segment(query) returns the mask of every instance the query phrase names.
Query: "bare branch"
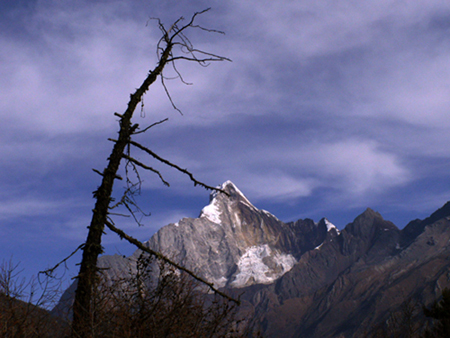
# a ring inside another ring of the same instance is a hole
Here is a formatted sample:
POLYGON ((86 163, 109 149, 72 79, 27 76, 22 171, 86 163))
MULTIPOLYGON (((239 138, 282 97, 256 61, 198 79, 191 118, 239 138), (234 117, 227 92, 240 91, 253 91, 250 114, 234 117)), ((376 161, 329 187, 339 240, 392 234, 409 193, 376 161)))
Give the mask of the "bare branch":
MULTIPOLYGON (((137 218, 135 213, 131 208, 128 202, 126 201, 125 200, 123 204, 125 207, 129 212, 133 218, 134 220, 138 225, 139 226, 143 226, 143 225, 138 218, 137 218)), ((138 206, 134 203, 132 203, 133 205, 137 207, 138 206)))
MULTIPOLYGON (((92 168, 93 171, 103 177, 105 175, 99 171, 99 170, 92 168)), ((115 178, 121 180, 122 180, 122 177, 118 175, 115 175, 115 178)))
POLYGON ((197 28, 204 31, 212 33, 216 33, 220 34, 225 35, 225 32, 223 31, 221 31, 213 29, 206 28, 198 25, 191 25, 192 28, 197 28))
MULTIPOLYGON (((177 60, 193 61, 204 67, 208 66, 210 61, 232 61, 225 57, 210 53, 194 48, 190 40, 185 36, 184 31, 188 28, 197 28, 207 32, 223 34, 223 32, 213 29, 209 29, 193 24, 197 16, 202 14, 210 10, 210 7, 202 11, 197 12, 192 16, 190 21, 185 25, 181 27, 178 26, 180 22, 184 20, 184 17, 179 18, 167 31, 159 19, 157 19, 159 28, 163 34, 160 40, 158 41, 156 50, 157 58, 161 59, 168 46, 180 46, 180 52, 190 56, 178 56, 173 54, 173 47, 170 51, 166 62, 171 64, 181 82, 185 84, 191 84, 184 80, 177 68, 175 62, 177 60), (161 46, 165 43, 166 47, 161 46), (174 33, 170 35, 171 31, 174 33)), ((161 72, 161 82, 167 96, 173 108, 182 115, 182 111, 177 107, 172 98, 164 80, 166 79, 161 72)), ((153 17, 148 20, 154 19, 153 17)))
MULTIPOLYGON (((198 49, 192 48, 190 48, 186 54, 191 54, 198 53, 198 54, 210 56, 211 58, 206 59, 204 60, 211 61, 227 61, 231 62, 233 61, 229 58, 212 53, 206 52, 198 49)), ((202 61, 202 59, 195 58, 197 59, 195 60, 202 61)))
MULTIPOLYGON (((202 66, 204 67, 210 65, 208 64, 209 62, 222 61, 226 60, 228 59, 220 60, 213 58, 209 58, 199 59, 195 57, 178 56, 170 59, 171 62, 176 60, 180 60, 193 61, 197 62, 202 66)), ((230 61, 232 60, 227 60, 230 61)))
MULTIPOLYGON (((173 41, 178 35, 182 34, 184 30, 185 30, 189 27, 192 27, 192 25, 194 21, 197 16, 202 14, 210 10, 212 8, 208 8, 204 10, 199 12, 194 13, 194 14, 191 18, 190 22, 186 25, 176 30, 176 31, 171 37, 168 42, 173 42, 173 41)), ((176 21, 174 25, 172 27, 176 26, 183 18, 180 18, 180 19, 176 21)))
POLYGON ((129 215, 117 213, 112 213, 110 212, 107 214, 111 215, 123 217, 129 218, 131 216, 129 215))
POLYGON ((161 157, 149 149, 134 141, 130 140, 130 144, 135 146, 143 151, 147 153, 159 161, 171 167, 172 167, 185 174, 194 182, 194 186, 198 185, 204 187, 205 189, 219 192, 224 193, 228 196, 229 194, 225 191, 216 187, 213 187, 205 184, 195 179, 192 173, 191 173, 186 169, 184 169, 173 163, 161 157))
POLYGON ((109 229, 119 235, 120 238, 125 239, 129 242, 134 245, 141 250, 155 256, 165 262, 180 270, 185 272, 192 277, 203 284, 209 287, 211 291, 239 305, 240 305, 240 301, 233 298, 215 288, 213 283, 211 283, 198 276, 194 273, 188 269, 171 260, 159 252, 153 250, 146 246, 138 240, 130 236, 120 229, 114 226, 111 222, 107 221, 105 224, 109 229))
MULTIPOLYGON (((118 202, 112 206, 109 207, 109 211, 110 210, 114 209, 118 207, 124 203, 125 203, 126 199, 130 199, 129 195, 131 195, 135 192, 132 192, 132 188, 136 185, 131 186, 133 187, 128 187, 125 191, 121 198, 119 202, 118 202)), ((107 214, 111 214, 110 212, 107 214)))
POLYGON ((160 172, 146 165, 131 157, 127 155, 123 154, 122 157, 147 170, 151 171, 155 173, 159 176, 161 180, 165 185, 169 187, 170 185, 167 181, 166 182, 160 173, 160 172))
POLYGON ((163 123, 169 120, 170 119, 166 118, 162 120, 154 123, 144 129, 140 131, 134 132, 133 135, 135 135, 146 132, 146 131, 155 126, 163 123))
POLYGON ((173 108, 178 111, 181 115, 183 115, 182 111, 178 108, 176 106, 174 103, 172 98, 168 90, 164 81, 164 77, 162 75, 161 77, 161 82, 168 98, 173 108))
POLYGON ((52 277, 53 272, 62 264, 64 263, 78 252, 78 250, 83 249, 85 245, 84 243, 80 245, 72 252, 72 253, 58 263, 52 268, 47 269, 43 271, 39 271, 39 274, 44 274, 48 277, 52 277))
POLYGON ((103 177, 104 176, 103 173, 102 174, 99 170, 92 168, 93 171, 103 177))
MULTIPOLYGON (((133 195, 137 193, 139 194, 141 189, 142 182, 137 166, 136 168, 136 164, 128 160, 125 166, 125 167, 127 187, 127 192, 131 195, 133 195), (134 173, 135 174, 137 179, 137 183, 132 183, 131 179, 130 178, 128 167, 130 164, 132 168, 134 173)), ((131 147, 129 143, 127 145, 127 155, 131 157, 131 147)))
POLYGON ((186 82, 179 71, 178 70, 176 66, 176 64, 177 63, 173 62, 171 63, 173 68, 181 82, 187 85, 193 85, 193 83, 186 82))
MULTIPOLYGON (((91 337, 88 320, 93 317, 92 300, 98 271, 97 262, 99 255, 103 253, 102 238, 105 225, 111 228, 116 229, 109 221, 109 209, 112 199, 113 186, 122 160, 126 158, 127 190, 121 203, 135 216, 131 207, 136 205, 132 195, 139 192, 141 181, 139 176, 138 167, 151 171, 157 174, 165 185, 169 186, 169 183, 164 180, 160 172, 131 157, 130 152, 130 145, 134 145, 161 162, 189 176, 195 185, 199 185, 209 190, 227 193, 219 189, 205 184, 195 179, 190 172, 160 157, 153 152, 137 143, 131 141, 131 136, 141 132, 136 132, 138 125, 132 123, 133 115, 140 102, 143 109, 143 96, 149 88, 160 77, 165 91, 174 109, 182 113, 175 105, 164 82, 164 76, 163 72, 168 63, 172 63, 177 76, 185 83, 173 62, 177 60, 193 61, 205 67, 211 61, 220 61, 229 59, 195 49, 184 33, 189 28, 197 28, 211 32, 215 30, 208 30, 194 24, 196 17, 208 11, 208 9, 195 13, 187 24, 181 25, 183 18, 179 19, 167 30, 159 19, 158 26, 162 33, 162 36, 157 43, 156 50, 158 61, 156 66, 150 70, 142 83, 130 97, 127 107, 123 114, 114 113, 119 119, 120 128, 117 140, 109 139, 115 143, 108 159, 108 166, 102 171, 93 170, 102 176, 101 184, 94 193, 95 205, 86 241, 82 247, 83 253, 73 307, 72 335, 82 338, 91 337), (138 182, 135 186, 128 176, 128 165, 131 165, 137 177, 138 182), (176 46, 178 55, 173 53, 176 46)), ((119 235, 127 238, 125 233, 120 230, 119 235)), ((146 127, 141 133, 150 128, 146 127)))
MULTIPOLYGON (((136 202, 133 197, 136 192, 137 191, 133 190, 135 187, 141 184, 140 178, 138 176, 139 182, 134 184, 133 184, 129 187, 127 189, 124 193, 120 201, 109 209, 113 209, 119 206, 119 205, 123 205, 128 211, 138 225, 139 226, 143 226, 143 225, 136 215, 136 212, 140 213, 144 216, 150 216, 150 213, 145 213, 139 206, 136 202), (133 206, 136 210, 137 211, 133 210, 132 208, 133 206)), ((137 190, 138 194, 140 192, 140 188, 138 188, 137 190)))

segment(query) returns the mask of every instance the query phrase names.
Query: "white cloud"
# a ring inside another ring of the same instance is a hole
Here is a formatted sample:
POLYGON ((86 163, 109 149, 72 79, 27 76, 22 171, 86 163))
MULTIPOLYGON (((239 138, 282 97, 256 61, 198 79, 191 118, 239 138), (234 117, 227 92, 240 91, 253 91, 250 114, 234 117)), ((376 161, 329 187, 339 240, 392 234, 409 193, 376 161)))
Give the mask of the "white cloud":
POLYGON ((259 200, 270 200, 278 202, 288 202, 299 197, 305 197, 310 195, 318 184, 317 179, 307 178, 298 178, 291 176, 291 174, 280 171, 276 171, 263 175, 255 175, 250 172, 242 173, 246 178, 243 182, 242 189, 244 189, 245 193, 252 196, 252 199, 259 200))
POLYGON ((113 121, 112 113, 125 108, 129 94, 139 83, 155 61, 153 46, 155 39, 155 30, 145 26, 145 22, 140 22, 123 19, 108 11, 109 5, 93 10, 90 8, 80 8, 74 11, 69 8, 49 7, 39 8, 31 18, 30 26, 39 32, 30 35, 37 40, 28 41, 12 40, 6 37, 1 40, 2 80, 2 113, 16 124, 26 128, 53 133, 62 133, 96 130, 111 126, 113 121))
MULTIPOLYGON (((69 198, 62 200, 53 200, 30 196, 24 196, 21 198, 11 197, 8 199, 2 199, 2 203, 0 205, 0 220, 9 220, 18 217, 28 217, 47 216, 59 214, 62 214, 72 208, 84 205, 78 201, 69 198)), ((7 195, 4 191, 2 195, 7 195)))
MULTIPOLYGON (((301 197, 313 197, 319 189, 326 189, 340 195, 342 200, 357 200, 361 202, 405 185, 413 180, 420 174, 416 168, 409 167, 406 161, 396 152, 385 147, 378 141, 352 137, 342 139, 325 135, 311 139, 307 136, 291 134, 286 139, 279 139, 268 131, 266 140, 258 142, 251 138, 242 143, 242 147, 234 150, 234 142, 230 144, 230 150, 217 153, 206 150, 196 156, 203 159, 203 163, 198 166, 195 171, 197 175, 208 182, 221 183, 216 180, 232 179, 253 201, 262 200, 272 200, 289 202, 301 197)), ((187 159, 194 155, 190 152, 184 152, 187 159)), ((183 163, 183 156, 179 156, 179 162, 183 163)), ((186 151, 182 148, 180 152, 186 151)))
POLYGON ((265 105, 276 111, 277 107, 284 108, 287 101, 293 108, 283 114, 295 114, 304 107, 339 118, 351 116, 368 116, 385 120, 397 120, 403 123, 439 128, 448 126, 447 112, 449 108, 450 69, 447 61, 450 48, 445 22, 450 15, 450 3, 443 1, 400 3, 396 1, 386 1, 355 3, 339 1, 312 2, 308 1, 296 2, 287 1, 254 6, 253 2, 241 2, 237 5, 243 16, 251 17, 250 23, 242 30, 242 37, 237 43, 241 51, 236 58, 244 76, 237 81, 244 98, 251 94, 255 104, 247 113, 262 115, 267 113, 270 109, 258 109, 265 105), (259 80, 251 83, 253 68, 259 69, 259 80))
POLYGON ((411 179, 411 173, 401 163, 397 156, 381 150, 375 142, 371 142, 358 140, 348 140, 331 144, 321 145, 313 155, 309 150, 310 155, 315 161, 316 170, 326 178, 326 186, 337 186, 343 191, 349 191, 356 195, 376 193, 397 186, 402 185, 411 179))
POLYGON ((386 0, 374 2, 365 2, 351 3, 347 1, 323 1, 319 2, 313 1, 289 1, 268 2, 258 6, 253 2, 249 1, 236 3, 238 10, 242 15, 252 19, 243 31, 245 37, 252 37, 257 43, 259 38, 263 37, 267 47, 290 51, 301 58, 306 58, 332 54, 340 51, 371 44, 377 41, 381 42, 380 33, 388 40, 395 39, 395 36, 388 36, 389 32, 382 32, 383 25, 387 23, 400 28, 426 23, 432 15, 441 15, 450 11, 450 5, 445 1, 426 1, 422 0, 406 3, 401 3, 395 0, 386 0))
MULTIPOLYGON (((324 1, 276 2, 235 1, 220 5, 221 13, 213 11, 204 15, 209 27, 226 30, 227 36, 192 34, 201 47, 232 58, 234 63, 214 64, 205 69, 192 65, 181 66, 184 75, 194 86, 184 86, 175 81, 169 82, 172 97, 186 115, 182 117, 173 111, 162 88, 152 89, 145 98, 146 119, 136 119, 142 125, 169 115, 172 120, 154 130, 144 142, 174 162, 193 171, 199 178, 215 184, 231 178, 250 196, 280 201, 304 197, 314 197, 319 188, 330 188, 347 198, 359 201, 370 195, 386 192, 433 173, 408 166, 412 157, 446 157, 450 156, 447 112, 450 107, 450 69, 447 61, 450 48, 445 29, 437 20, 449 14, 450 6, 447 1, 418 1, 407 3, 386 0, 375 2, 324 1), (249 115, 268 121, 275 116, 298 127, 272 135, 265 124, 259 129, 241 127, 249 115), (211 132, 203 134, 198 131, 200 127, 211 132)), ((130 92, 140 84, 147 71, 155 62, 154 44, 160 33, 154 26, 145 27, 147 8, 151 16, 152 6, 145 7, 138 13, 133 13, 132 3, 115 1, 80 5, 46 1, 39 3, 21 30, 23 36, 5 35, 0 38, 0 93, 3 147, 0 154, 11 161, 1 167, 6 171, 15 166, 48 173, 55 163, 70 176, 71 168, 64 168, 65 160, 72 165, 74 156, 82 161, 99 163, 100 153, 107 157, 109 143, 96 144, 101 136, 112 137, 117 129, 113 111, 123 112, 130 92), (68 134, 79 136, 68 141, 63 138, 68 134)), ((173 2, 170 16, 181 10, 187 17, 194 7, 173 2)), ((175 187, 186 180, 170 172, 167 177, 175 187)), ((145 175, 147 189, 161 187, 160 182, 145 175)))

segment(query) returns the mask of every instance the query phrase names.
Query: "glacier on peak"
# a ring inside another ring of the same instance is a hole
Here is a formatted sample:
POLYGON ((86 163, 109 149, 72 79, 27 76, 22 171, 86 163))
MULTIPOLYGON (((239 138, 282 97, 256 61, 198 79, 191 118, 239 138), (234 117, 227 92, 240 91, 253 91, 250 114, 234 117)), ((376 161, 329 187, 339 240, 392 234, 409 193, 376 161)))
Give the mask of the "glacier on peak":
POLYGON ((246 250, 237 263, 237 273, 231 284, 232 287, 240 288, 252 284, 270 284, 290 270, 298 261, 290 254, 280 253, 271 249, 268 244, 262 244, 264 245, 252 246, 246 250))

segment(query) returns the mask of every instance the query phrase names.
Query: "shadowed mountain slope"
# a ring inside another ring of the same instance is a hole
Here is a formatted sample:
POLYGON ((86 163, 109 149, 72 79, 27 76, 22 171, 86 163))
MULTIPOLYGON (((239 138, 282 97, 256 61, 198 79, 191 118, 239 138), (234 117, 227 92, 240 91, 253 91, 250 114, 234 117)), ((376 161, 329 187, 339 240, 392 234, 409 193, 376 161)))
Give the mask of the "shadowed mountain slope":
MULTIPOLYGON (((411 299, 426 305, 439 296, 443 288, 450 286, 450 202, 424 220, 413 220, 402 231, 371 209, 366 210, 340 231, 325 218, 318 222, 308 219, 287 223, 282 222, 269 212, 257 209, 232 182, 228 181, 220 186, 230 195, 211 193, 210 202, 200 213, 199 218, 183 218, 179 222, 162 227, 146 244, 153 250, 157 250, 234 295, 241 295, 246 310, 257 316, 263 333, 268 337, 366 337, 378 325, 385 322, 391 313, 400 310, 405 301, 411 299)), ((137 250, 129 259, 118 255, 101 257, 99 264, 102 268, 107 266, 109 277, 122 276, 131 271, 141 252, 137 250)), ((66 307, 72 300, 73 285, 63 297, 59 308, 66 307)), ((424 321, 423 315, 418 312, 415 321, 424 321)))

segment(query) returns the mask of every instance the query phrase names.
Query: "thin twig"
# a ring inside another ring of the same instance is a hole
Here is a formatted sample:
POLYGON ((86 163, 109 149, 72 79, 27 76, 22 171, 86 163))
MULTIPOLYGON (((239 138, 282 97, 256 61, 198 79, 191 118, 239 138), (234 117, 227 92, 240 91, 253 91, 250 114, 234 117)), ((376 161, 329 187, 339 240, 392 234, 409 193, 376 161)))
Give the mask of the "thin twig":
POLYGON ((43 271, 39 271, 39 274, 44 274, 49 277, 52 277, 53 272, 62 264, 64 263, 74 255, 75 255, 77 251, 84 248, 85 244, 84 243, 80 245, 72 252, 72 253, 55 265, 53 268, 47 269, 43 271))
POLYGON ((151 171, 155 173, 159 176, 161 180, 165 185, 169 187, 171 185, 166 181, 165 181, 160 172, 155 169, 150 167, 135 159, 127 155, 123 154, 122 157, 126 159, 144 169, 151 171))
POLYGON ((140 131, 134 132, 133 135, 135 135, 146 132, 149 129, 155 126, 163 123, 169 120, 170 119, 166 118, 162 120, 154 123, 144 129, 140 131))
POLYGON ((161 76, 161 81, 162 85, 171 104, 173 108, 174 109, 180 113, 182 115, 183 115, 182 111, 176 106, 164 81, 164 76, 161 76))

